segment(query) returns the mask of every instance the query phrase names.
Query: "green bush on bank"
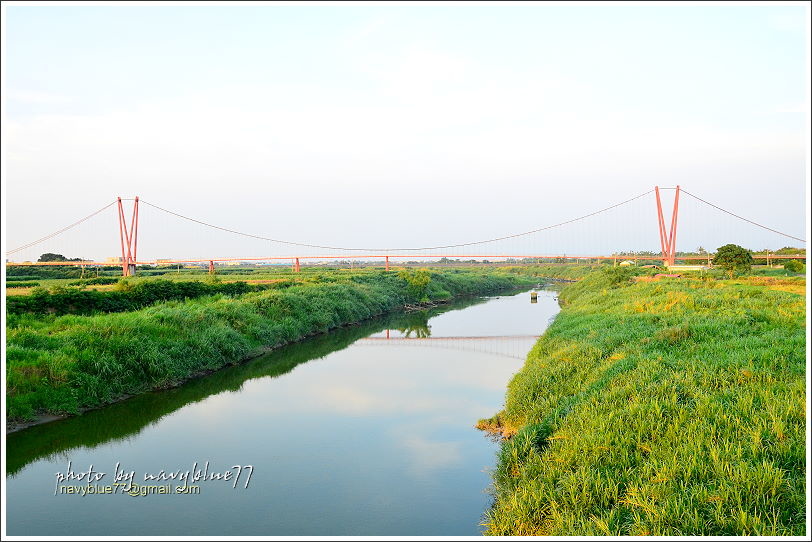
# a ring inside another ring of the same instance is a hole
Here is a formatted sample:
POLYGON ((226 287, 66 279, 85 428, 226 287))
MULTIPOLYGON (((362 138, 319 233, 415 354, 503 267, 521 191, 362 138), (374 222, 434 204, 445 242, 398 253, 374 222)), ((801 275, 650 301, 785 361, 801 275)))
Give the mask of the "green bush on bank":
MULTIPOLYGON (((280 345, 394 310, 406 304, 421 301, 409 295, 406 281, 391 273, 376 272, 346 276, 331 282, 315 281, 278 290, 267 290, 228 297, 224 293, 182 301, 164 302, 136 311, 92 315, 40 316, 36 314, 11 314, 7 321, 7 410, 9 420, 29 419, 44 413, 72 413, 113 402, 126 395, 174 385, 196 374, 241 361, 256 347, 280 345)), ((522 283, 518 276, 483 272, 432 272, 427 295, 433 300, 454 296, 492 292, 522 283)), ((129 292, 139 291, 136 283, 129 292)))
POLYGON ((542 278, 559 279, 571 281, 579 280, 593 271, 605 268, 605 264, 539 264, 537 265, 527 265, 512 267, 507 267, 503 269, 519 274, 542 278))
POLYGON ((250 284, 243 282, 233 282, 227 283, 196 281, 172 281, 161 279, 148 280, 136 283, 129 282, 125 279, 115 279, 119 288, 115 291, 100 291, 60 286, 53 287, 49 290, 39 289, 26 296, 8 296, 6 300, 7 313, 12 314, 32 313, 37 314, 74 314, 87 315, 95 313, 123 312, 136 310, 158 302, 188 299, 219 294, 234 296, 252 292, 288 286, 293 283, 288 281, 271 284, 250 284))
MULTIPOLYGON (((18 266, 8 265, 5 272, 8 281, 12 277, 25 276, 31 279, 50 279, 81 278, 83 271, 79 266, 64 266, 58 265, 37 267, 39 266, 18 266)), ((117 269, 120 274, 121 267, 111 268, 105 267, 104 270, 111 269, 117 269)))
POLYGON ((788 260, 784 262, 783 267, 784 269, 793 273, 805 273, 805 266, 803 262, 798 260, 788 260))
POLYGON ((7 276, 6 279, 7 284, 13 282, 18 282, 35 281, 40 277, 29 275, 21 275, 19 276, 7 276))
POLYGON ((103 285, 115 284, 121 280, 121 279, 117 277, 94 277, 92 278, 80 279, 80 280, 69 282, 68 285, 73 286, 103 285))
POLYGON ((564 307, 509 385, 504 411, 480 425, 494 427, 513 437, 503 443, 495 475, 496 499, 487 521, 488 535, 802 535, 805 529, 805 297, 761 285, 697 279, 669 279, 637 282, 597 272, 562 290, 564 307))

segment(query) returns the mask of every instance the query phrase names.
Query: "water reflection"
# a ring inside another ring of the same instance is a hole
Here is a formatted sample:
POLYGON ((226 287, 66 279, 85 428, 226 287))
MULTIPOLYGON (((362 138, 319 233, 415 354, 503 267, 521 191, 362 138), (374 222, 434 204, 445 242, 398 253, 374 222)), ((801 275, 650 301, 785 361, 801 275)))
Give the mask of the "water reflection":
MULTIPOLYGON (((29 463, 40 458, 51 458, 62 451, 78 447, 92 448, 104 443, 125 439, 160 421, 165 416, 187 405, 225 391, 239 391, 248 380, 266 377, 277 377, 288 373, 301 364, 343 349, 360 339, 385 330, 396 329, 408 332, 418 329, 428 329, 428 319, 448 311, 461 309, 485 302, 483 298, 470 298, 445 306, 410 313, 389 315, 359 323, 280 348, 246 363, 225 368, 205 377, 192 380, 177 388, 163 391, 146 393, 83 415, 28 428, 7 435, 6 448, 6 472, 12 476, 29 463)), ((341 390, 333 390, 329 393, 340 399, 341 390)))
POLYGON ((493 465, 497 446, 472 427, 476 420, 499 410, 509 378, 523 362, 511 349, 528 349, 558 307, 550 294, 531 305, 526 292, 376 320, 294 344, 242 365, 231 367, 172 390, 143 395, 98 411, 7 435, 7 532, 14 535, 436 535, 474 535, 480 533, 479 520, 489 504, 489 475, 483 470, 493 465), (191 467, 192 462, 210 461, 219 471, 236 464, 255 466, 250 489, 241 491, 207 485, 199 496, 169 495, 142 498, 54 496, 54 472, 64 470, 69 460, 78 470, 91 464, 108 472, 117 461, 140 473, 191 467))
MULTIPOLYGON (((414 311, 403 315, 404 326, 396 328, 405 337, 411 337, 413 333, 418 338, 425 338, 431 336, 431 329, 428 322, 430 316, 428 311, 414 311)), ((387 338, 390 334, 388 328, 387 330, 387 338)))
POLYGON ((377 337, 370 337, 358 340, 355 344, 359 346, 385 346, 398 347, 436 348, 466 352, 481 352, 520 360, 524 360, 529 349, 539 336, 529 335, 483 337, 411 337, 407 334, 403 337, 390 337, 388 333, 385 338, 377 337))

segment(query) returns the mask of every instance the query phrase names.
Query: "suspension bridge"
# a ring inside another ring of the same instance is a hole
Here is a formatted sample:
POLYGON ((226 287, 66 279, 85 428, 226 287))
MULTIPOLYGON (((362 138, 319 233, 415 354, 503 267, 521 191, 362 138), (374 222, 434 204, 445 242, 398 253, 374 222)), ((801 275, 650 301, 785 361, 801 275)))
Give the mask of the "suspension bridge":
MULTIPOLYGON (((609 206, 566 220, 520 232, 484 239, 434 245, 393 247, 344 246, 285 240, 240 230, 178 212, 140 198, 118 198, 92 213, 62 228, 6 252, 6 265, 45 266, 121 266, 123 276, 135 275, 138 266, 207 266, 210 272, 215 272, 215 265, 290 265, 296 273, 305 265, 324 263, 353 262, 384 267, 388 271, 391 265, 447 260, 453 262, 530 264, 544 261, 661 260, 664 266, 672 267, 679 261, 686 263, 695 261, 711 263, 712 254, 704 250, 701 254, 677 251, 678 229, 687 202, 693 204, 690 223, 703 223, 705 231, 693 238, 716 237, 733 241, 744 228, 768 236, 763 238, 775 243, 805 245, 805 239, 775 229, 706 200, 679 186, 664 188, 656 186, 650 190, 609 206), (88 249, 76 232, 83 231, 107 239, 108 252, 121 254, 105 260, 77 258, 71 261, 35 261, 30 255, 47 251, 58 253, 83 252, 88 249), (189 247, 192 237, 203 238, 196 254, 160 258, 154 249, 150 258, 139 257, 139 252, 166 241, 175 230, 182 230, 174 247, 189 247), (235 246, 235 239, 256 243, 245 248, 256 253, 222 254, 235 246), (710 214, 727 220, 727 231, 709 222, 710 214), (632 243, 652 247, 651 251, 620 250, 632 243), (142 230, 152 227, 151 242, 144 242, 142 230), (598 246, 600 240, 603 251, 586 248, 598 246), (109 222, 111 208, 117 218, 109 222), (144 217, 147 210, 152 213, 149 221, 144 217), (67 249, 63 241, 72 238, 67 249), (669 203, 665 194, 674 196, 669 203), (637 213, 629 211, 636 205, 637 213), (171 225, 160 221, 172 220, 171 225)), ((776 254, 769 251, 754 252, 754 259, 769 264, 772 259, 804 259, 806 254, 776 254)))

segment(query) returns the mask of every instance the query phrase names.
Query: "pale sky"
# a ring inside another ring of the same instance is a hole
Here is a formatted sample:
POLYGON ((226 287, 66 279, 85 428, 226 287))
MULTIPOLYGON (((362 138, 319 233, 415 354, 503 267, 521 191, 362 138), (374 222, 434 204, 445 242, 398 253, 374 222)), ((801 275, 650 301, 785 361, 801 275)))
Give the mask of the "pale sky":
MULTIPOLYGON (((768 226, 805 239, 806 164, 809 123, 809 5, 476 5, 26 6, 4 3, 4 124, 6 249, 14 248, 68 225, 119 197, 136 197, 210 223, 278 239, 337 246, 404 247, 468 242, 525 231, 580 216, 660 186, 681 185, 690 192, 768 226)), ((653 196, 590 223, 479 250, 581 254, 659 248, 653 196)), ((298 250, 229 236, 180 222, 143 206, 139 254, 146 258, 288 255, 298 250)), ((683 195, 678 251, 736 242, 755 249, 799 244, 707 209, 683 195)), ((50 251, 89 258, 111 257, 118 252, 118 223, 112 209, 85 225, 13 258, 19 261, 50 251)))

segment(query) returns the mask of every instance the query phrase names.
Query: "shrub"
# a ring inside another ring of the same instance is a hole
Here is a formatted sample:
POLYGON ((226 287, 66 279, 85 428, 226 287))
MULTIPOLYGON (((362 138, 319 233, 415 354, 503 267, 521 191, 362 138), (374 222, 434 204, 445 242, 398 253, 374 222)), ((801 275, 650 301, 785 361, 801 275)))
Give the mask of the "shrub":
POLYGON ((74 286, 101 285, 106 285, 118 283, 120 279, 116 277, 93 277, 95 278, 82 279, 68 283, 69 285, 74 286))
POLYGON ((801 261, 797 260, 787 260, 783 265, 784 269, 794 273, 805 273, 805 265, 801 261))
POLYGON ((407 295, 414 300, 421 302, 428 301, 427 295, 429 283, 431 282, 431 273, 426 269, 420 269, 413 271, 407 270, 399 271, 398 276, 407 282, 407 295))
POLYGON ((128 292, 132 290, 134 286, 132 281, 125 277, 122 277, 116 281, 115 291, 128 292))
POLYGON ((30 279, 49 279, 72 278, 79 278, 81 275, 81 269, 75 266, 49 266, 45 267, 31 266, 17 266, 9 265, 6 269, 6 277, 19 276, 24 276, 30 279))
POLYGON ((114 291, 85 290, 75 287, 53 286, 50 290, 35 287, 30 296, 7 296, 7 314, 31 313, 36 314, 77 314, 86 315, 96 313, 123 312, 140 309, 158 302, 189 299, 218 294, 236 296, 251 292, 289 287, 291 283, 278 283, 250 285, 244 282, 234 282, 228 283, 200 281, 173 281, 158 279, 136 282, 126 278, 118 280, 114 291))

